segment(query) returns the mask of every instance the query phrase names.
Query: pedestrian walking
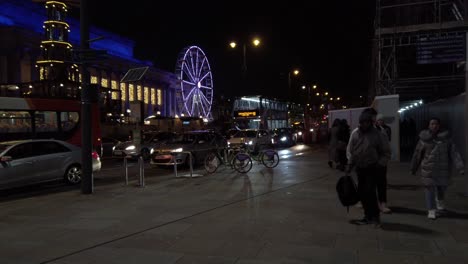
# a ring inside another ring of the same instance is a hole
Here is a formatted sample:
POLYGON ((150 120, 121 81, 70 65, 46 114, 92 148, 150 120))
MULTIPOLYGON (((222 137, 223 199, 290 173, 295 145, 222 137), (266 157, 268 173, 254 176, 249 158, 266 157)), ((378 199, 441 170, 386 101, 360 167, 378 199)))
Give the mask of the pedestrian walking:
POLYGON ((380 227, 380 212, 376 192, 377 176, 379 169, 387 164, 390 157, 390 146, 384 134, 377 130, 374 125, 374 116, 371 110, 361 112, 359 119, 359 127, 352 132, 347 148, 348 165, 346 171, 348 175, 355 166, 358 179, 358 191, 364 211, 364 218, 360 220, 352 221, 356 224, 361 225, 372 224, 376 227, 380 227))
POLYGON ((419 139, 414 152, 411 163, 411 174, 415 175, 419 167, 421 167, 421 176, 422 182, 425 187, 425 196, 428 213, 427 218, 435 220, 438 212, 445 210, 444 198, 446 190, 450 182, 452 163, 461 174, 464 175, 464 165, 460 155, 457 151, 455 146, 450 137, 449 131, 440 129, 440 119, 436 118, 431 118, 428 129, 421 131, 419 135, 419 139))
MULTIPOLYGON (((382 213, 391 213, 391 209, 387 207, 387 166, 386 164, 380 168, 377 176, 377 191, 379 203, 379 208, 382 213)), ((389 142, 391 141, 391 128, 385 124, 384 117, 382 114, 378 114, 376 118, 376 127, 380 132, 385 134, 389 142)))

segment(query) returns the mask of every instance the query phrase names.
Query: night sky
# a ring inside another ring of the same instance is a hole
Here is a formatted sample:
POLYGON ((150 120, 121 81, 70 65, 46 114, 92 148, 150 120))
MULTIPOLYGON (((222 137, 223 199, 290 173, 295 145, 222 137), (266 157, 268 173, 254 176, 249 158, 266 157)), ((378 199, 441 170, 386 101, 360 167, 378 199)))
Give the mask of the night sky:
POLYGON ((93 24, 132 39, 136 42, 135 54, 137 58, 153 61, 156 67, 169 71, 174 72, 177 55, 186 45, 199 45, 206 53, 211 64, 214 80, 215 96, 261 95, 300 102, 304 92, 299 87, 304 84, 310 85, 315 84, 330 92, 332 96, 345 96, 365 94, 369 84, 371 53, 371 46, 375 1, 344 1, 340 0, 294 1, 277 1, 282 4, 251 4, 255 1, 218 1, 214 4, 204 1, 143 1, 133 0, 123 4, 106 1, 90 1, 93 24), (233 50, 228 45, 231 40, 247 43, 252 36, 257 36, 263 41, 260 48, 247 47, 247 77, 242 79, 242 49, 233 50), (295 68, 300 68, 301 76, 292 79, 292 89, 288 92, 287 72, 295 68))

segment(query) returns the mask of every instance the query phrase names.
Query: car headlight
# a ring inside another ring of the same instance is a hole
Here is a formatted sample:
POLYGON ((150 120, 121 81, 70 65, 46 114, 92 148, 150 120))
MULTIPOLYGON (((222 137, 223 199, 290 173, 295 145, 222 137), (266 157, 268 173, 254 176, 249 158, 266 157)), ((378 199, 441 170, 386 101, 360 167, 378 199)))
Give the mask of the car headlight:
POLYGON ((298 132, 298 135, 301 136, 302 136, 302 132, 298 132))
POLYGON ((285 137, 284 135, 283 138, 282 136, 280 140, 282 141, 286 141, 287 139, 286 135, 285 137))
POLYGON ((183 148, 179 148, 171 150, 171 152, 182 152, 183 150, 183 148))
POLYGON ((248 145, 252 145, 253 143, 252 139, 251 141, 248 142, 248 145))
POLYGON ((125 150, 135 150, 136 147, 133 145, 126 147, 125 150))
POLYGON ((154 148, 151 148, 150 153, 151 154, 155 153, 154 152, 154 148))
POLYGON ((112 149, 113 152, 115 150, 115 146, 113 146, 112 149))

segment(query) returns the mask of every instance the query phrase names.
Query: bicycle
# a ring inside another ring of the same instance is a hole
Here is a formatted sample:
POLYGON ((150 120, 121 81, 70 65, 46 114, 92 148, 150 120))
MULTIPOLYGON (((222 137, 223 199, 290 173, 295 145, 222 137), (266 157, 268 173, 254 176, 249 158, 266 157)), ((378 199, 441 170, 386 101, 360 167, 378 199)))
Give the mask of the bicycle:
POLYGON ((216 172, 218 168, 222 165, 226 165, 240 173, 245 173, 249 171, 252 167, 252 160, 248 154, 242 152, 241 148, 231 148, 227 147, 229 148, 225 148, 209 153, 205 158, 204 165, 205 169, 208 173, 212 173, 216 172))
POLYGON ((279 163, 279 156, 277 152, 274 149, 268 148, 254 152, 253 150, 246 146, 245 148, 247 152, 253 159, 254 160, 262 164, 266 167, 268 168, 272 168, 276 167, 279 163))

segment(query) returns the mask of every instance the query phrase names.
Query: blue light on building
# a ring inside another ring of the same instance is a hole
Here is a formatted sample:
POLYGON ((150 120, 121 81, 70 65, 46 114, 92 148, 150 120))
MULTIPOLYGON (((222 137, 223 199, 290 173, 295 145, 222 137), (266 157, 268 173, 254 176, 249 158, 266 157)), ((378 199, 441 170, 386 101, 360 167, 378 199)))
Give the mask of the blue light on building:
MULTIPOLYGON (((0 3, 0 26, 16 26, 30 30, 43 35, 43 23, 47 18, 43 5, 41 4, 34 3, 30 0, 16 0, 12 1, 4 1, 0 3)), ((104 37, 104 39, 91 43, 91 48, 107 50, 109 54, 134 62, 151 66, 152 62, 138 60, 133 57, 134 42, 128 39, 122 37, 115 34, 95 27, 91 27, 90 38, 104 37)), ((80 24, 78 20, 71 18, 67 18, 67 22, 69 23, 72 30, 69 34, 69 38, 70 42, 77 46, 80 42, 80 24)))

